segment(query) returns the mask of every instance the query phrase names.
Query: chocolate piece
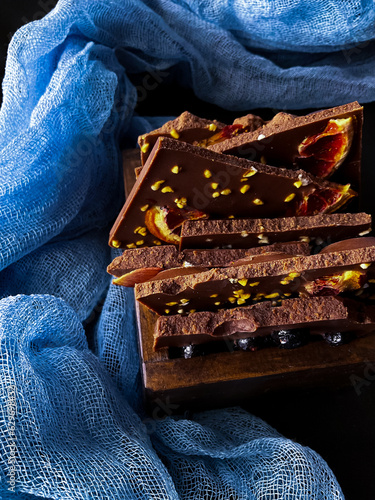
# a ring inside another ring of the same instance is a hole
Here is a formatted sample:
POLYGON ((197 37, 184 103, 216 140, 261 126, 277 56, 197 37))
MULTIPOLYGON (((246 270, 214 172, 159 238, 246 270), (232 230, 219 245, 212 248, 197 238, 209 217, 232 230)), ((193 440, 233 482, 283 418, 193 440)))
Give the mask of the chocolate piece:
POLYGON ((220 308, 246 304, 264 299, 279 300, 291 295, 335 295, 348 291, 359 290, 365 284, 367 271, 375 260, 375 246, 371 245, 363 248, 344 249, 339 252, 323 253, 307 256, 283 257, 272 260, 272 253, 267 261, 255 262, 265 256, 256 256, 247 264, 222 268, 216 268, 187 276, 178 276, 179 270, 174 269, 174 277, 163 280, 152 280, 135 286, 136 299, 159 314, 182 314, 198 310, 215 310, 220 308))
POLYGON ((375 331, 375 306, 362 306, 351 300, 334 297, 312 297, 310 298, 298 298, 282 300, 279 306, 273 307, 269 301, 247 306, 231 309, 222 309, 216 312, 206 311, 192 313, 187 316, 177 315, 159 317, 155 325, 154 338, 154 349, 165 347, 181 347, 188 344, 199 344, 216 341, 243 339, 259 336, 264 336, 285 330, 294 330, 308 327, 312 335, 324 335, 330 332, 355 332, 363 334, 375 331))
POLYGON ((237 219, 184 221, 182 225, 180 245, 182 249, 191 248, 207 248, 222 247, 230 244, 232 248, 246 248, 250 246, 261 245, 277 242, 299 240, 309 242, 314 239, 319 238, 323 241, 331 242, 364 234, 371 231, 371 215, 363 213, 352 214, 348 213, 338 213, 334 214, 320 214, 315 216, 268 219, 237 219))
POLYGON ((341 167, 335 176, 335 181, 343 183, 350 182, 355 190, 359 190, 360 184, 361 139, 362 135, 363 108, 356 102, 316 112, 303 116, 295 116, 285 113, 279 113, 268 123, 256 131, 238 135, 232 138, 209 147, 214 151, 244 157, 257 161, 262 160, 271 165, 296 168, 301 168, 322 177, 331 173, 342 163, 341 167))
POLYGON ((233 125, 240 125, 243 127, 243 131, 246 132, 252 132, 258 129, 266 123, 262 118, 256 115, 252 114, 247 114, 247 115, 237 118, 233 121, 233 125))
POLYGON ((326 181, 319 180, 300 170, 295 171, 259 164, 247 160, 224 155, 161 136, 157 142, 131 192, 110 233, 110 245, 115 247, 130 248, 155 245, 163 242, 178 244, 180 240, 178 233, 183 220, 206 217, 221 218, 230 216, 239 217, 276 217, 334 212, 356 194, 347 185, 343 186, 326 181))
POLYGON ((209 120, 198 117, 186 111, 174 120, 167 122, 160 128, 146 134, 139 136, 138 143, 141 149, 141 159, 142 165, 144 165, 156 142, 159 137, 171 137, 191 144, 196 141, 200 141, 217 134, 219 132, 227 125, 215 120, 209 120))
POLYGON ((278 243, 271 245, 246 249, 222 249, 200 250, 187 250, 180 253, 174 245, 159 246, 125 250, 122 255, 115 258, 107 268, 108 273, 116 277, 120 277, 135 270, 150 269, 154 268, 159 270, 168 269, 182 266, 185 267, 197 266, 212 267, 224 267, 230 265, 231 263, 247 256, 256 255, 267 252, 282 252, 291 255, 309 255, 309 247, 307 243, 299 242, 288 242, 286 243, 278 243))

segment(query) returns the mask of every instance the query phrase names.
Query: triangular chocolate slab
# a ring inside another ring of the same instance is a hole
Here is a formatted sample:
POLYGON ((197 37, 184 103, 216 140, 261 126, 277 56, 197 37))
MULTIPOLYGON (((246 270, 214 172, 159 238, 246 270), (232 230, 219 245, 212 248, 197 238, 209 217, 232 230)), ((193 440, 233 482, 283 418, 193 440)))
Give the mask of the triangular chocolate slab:
POLYGON ((335 212, 356 194, 351 190, 349 185, 344 186, 317 179, 301 170, 295 171, 264 165, 241 158, 225 155, 161 136, 156 143, 110 233, 110 245, 115 247, 132 248, 168 243, 179 244, 180 238, 174 230, 178 232, 183 220, 206 217, 214 218, 243 217, 265 218, 335 212))

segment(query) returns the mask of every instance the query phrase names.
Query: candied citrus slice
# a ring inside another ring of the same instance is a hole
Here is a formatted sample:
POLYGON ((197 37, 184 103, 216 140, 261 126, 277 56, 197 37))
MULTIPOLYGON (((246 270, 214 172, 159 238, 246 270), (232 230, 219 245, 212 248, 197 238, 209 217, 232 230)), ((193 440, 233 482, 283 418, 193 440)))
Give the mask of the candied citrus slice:
POLYGON ((349 152, 352 143, 354 132, 353 119, 350 117, 347 118, 333 119, 330 120, 322 133, 305 138, 298 147, 298 153, 300 156, 295 160, 299 166, 319 178, 327 178, 332 175, 345 160, 349 152))
POLYGON ((162 241, 178 245, 181 239, 179 235, 174 231, 181 226, 185 220, 195 220, 209 217, 208 215, 197 210, 178 209, 166 207, 153 206, 145 212, 145 224, 150 233, 162 241))
POLYGON ((350 189, 350 183, 344 186, 340 186, 315 189, 313 192, 306 196, 300 201, 298 203, 295 210, 294 215, 299 216, 306 216, 315 215, 323 213, 333 213, 343 206, 352 198, 356 196, 356 192, 350 189))
POLYGON ((306 284, 304 288, 309 295, 318 296, 336 295, 340 293, 357 290, 361 288, 365 282, 366 273, 358 271, 348 270, 339 275, 333 275, 315 279, 315 280, 306 284))
POLYGON ((208 138, 203 140, 196 143, 197 146, 202 147, 207 147, 233 137, 239 133, 243 131, 243 125, 239 124, 234 124, 230 125, 227 125, 219 132, 208 138))

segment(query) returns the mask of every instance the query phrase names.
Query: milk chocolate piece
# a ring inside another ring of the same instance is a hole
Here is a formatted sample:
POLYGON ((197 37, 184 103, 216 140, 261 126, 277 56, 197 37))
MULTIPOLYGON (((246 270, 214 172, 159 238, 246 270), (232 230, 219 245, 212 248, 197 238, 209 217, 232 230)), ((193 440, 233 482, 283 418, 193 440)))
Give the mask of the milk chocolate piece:
POLYGON ((136 285, 135 290, 137 300, 161 315, 183 314, 197 310, 212 310, 239 305, 247 305, 255 301, 266 299, 275 301, 291 296, 302 296, 336 295, 343 292, 358 290, 365 284, 367 271, 375 260, 375 244, 364 241, 364 248, 351 248, 351 244, 344 241, 340 251, 307 256, 283 257, 273 258, 272 254, 256 256, 246 264, 221 268, 215 268, 187 276, 178 276, 178 269, 174 269, 174 277, 162 280, 153 280, 136 285))
POLYGON ((294 171, 260 164, 240 158, 224 155, 161 136, 156 143, 110 233, 110 245, 115 247, 132 248, 167 243, 178 244, 180 227, 184 220, 206 217, 218 218, 235 217, 278 217, 333 212, 348 202, 355 194, 348 185, 344 186, 317 179, 301 170, 294 171))
POLYGON ((262 160, 270 165, 294 168, 301 168, 322 177, 333 172, 340 162, 343 163, 335 176, 335 181, 343 183, 350 182, 354 189, 358 190, 360 186, 360 173, 363 109, 356 101, 345 105, 312 113, 305 116, 295 116, 285 113, 279 113, 270 121, 262 127, 253 132, 241 134, 208 147, 214 151, 248 158, 255 161, 262 160), (344 129, 331 136, 333 127, 344 129))
POLYGON ((217 311, 207 311, 197 312, 187 315, 160 316, 155 324, 154 337, 154 349, 165 347, 182 347, 188 344, 199 344, 216 341, 245 339, 251 337, 265 336, 280 330, 291 330, 303 328, 308 328, 312 335, 323 335, 330 332, 355 332, 361 335, 375 331, 375 306, 363 306, 352 300, 329 296, 319 297, 285 299, 276 307, 271 305, 270 301, 261 302, 250 306, 245 306, 232 309, 221 309, 217 311))
POLYGON ((192 248, 211 248, 227 246, 229 242, 232 248, 244 248, 252 246, 285 241, 292 241, 300 239, 307 242, 313 241, 317 238, 323 241, 332 242, 346 238, 350 238, 370 232, 371 228, 371 215, 363 213, 338 213, 334 214, 321 214, 313 216, 295 217, 268 219, 236 219, 183 221, 181 232, 181 249, 192 248))
POLYGON ((278 243, 271 245, 246 249, 229 249, 187 250, 179 252, 174 245, 167 245, 125 250, 122 255, 115 258, 107 268, 108 273, 116 277, 120 277, 137 269, 147 269, 158 268, 160 272, 165 269, 180 267, 222 267, 228 266, 233 262, 248 256, 272 252, 285 253, 291 255, 309 255, 309 244, 301 242, 287 242, 285 243, 278 243))
POLYGON ((191 144, 196 141, 201 141, 215 135, 223 129, 226 125, 215 120, 209 120, 201 118, 185 111, 177 118, 166 123, 161 127, 146 134, 139 136, 138 143, 141 149, 141 163, 144 165, 156 142, 159 137, 171 137, 191 144))

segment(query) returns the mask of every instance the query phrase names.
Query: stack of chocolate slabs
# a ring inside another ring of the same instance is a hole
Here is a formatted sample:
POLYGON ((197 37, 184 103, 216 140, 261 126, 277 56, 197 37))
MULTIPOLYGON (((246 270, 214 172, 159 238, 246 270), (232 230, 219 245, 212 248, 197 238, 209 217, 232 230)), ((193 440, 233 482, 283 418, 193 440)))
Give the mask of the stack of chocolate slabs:
POLYGON ((254 115, 246 115, 229 124, 199 118, 187 112, 162 127, 139 138, 141 156, 140 165, 135 172, 137 179, 110 233, 109 245, 125 251, 107 267, 116 285, 134 287, 137 300, 158 314, 154 334, 154 349, 169 348, 186 358, 208 352, 212 346, 230 342, 233 348, 252 351, 271 346, 294 348, 318 339, 337 345, 375 330, 375 238, 370 236, 371 216, 358 211, 363 110, 357 102, 301 116, 279 113, 269 123, 254 115))

